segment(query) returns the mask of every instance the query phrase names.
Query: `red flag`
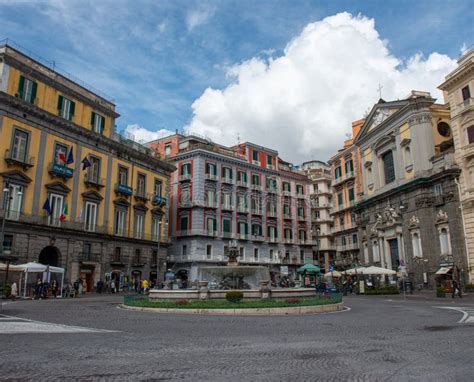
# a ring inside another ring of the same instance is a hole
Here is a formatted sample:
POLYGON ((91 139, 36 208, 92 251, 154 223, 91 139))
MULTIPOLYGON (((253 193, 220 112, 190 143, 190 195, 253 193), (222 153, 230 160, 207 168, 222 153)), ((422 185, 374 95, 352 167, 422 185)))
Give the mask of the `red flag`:
POLYGON ((58 152, 58 159, 64 163, 66 163, 66 157, 65 153, 61 150, 59 151, 58 152))

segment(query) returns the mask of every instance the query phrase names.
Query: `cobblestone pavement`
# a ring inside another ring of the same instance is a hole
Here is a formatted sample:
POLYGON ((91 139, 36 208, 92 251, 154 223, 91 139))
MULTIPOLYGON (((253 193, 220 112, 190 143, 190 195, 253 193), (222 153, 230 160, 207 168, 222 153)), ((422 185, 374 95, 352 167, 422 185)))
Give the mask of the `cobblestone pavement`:
POLYGON ((474 374, 474 325, 465 320, 461 323, 464 312, 473 312, 474 299, 408 299, 398 296, 391 298, 379 296, 351 296, 344 299, 350 310, 338 313, 295 316, 250 317, 181 315, 149 313, 119 309, 120 295, 90 297, 72 300, 21 301, 3 304, 0 315, 0 380, 102 380, 110 380, 275 381, 344 381, 471 381, 474 374), (100 330, 21 333, 7 334, 2 328, 1 320, 8 321, 22 320, 100 330), (446 306, 455 309, 439 309, 446 306))

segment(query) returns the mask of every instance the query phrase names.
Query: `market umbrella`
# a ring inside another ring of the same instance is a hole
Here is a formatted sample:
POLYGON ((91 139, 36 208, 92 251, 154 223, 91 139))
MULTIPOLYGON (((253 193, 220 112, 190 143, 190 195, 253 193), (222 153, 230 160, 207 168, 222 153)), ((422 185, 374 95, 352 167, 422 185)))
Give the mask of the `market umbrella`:
POLYGON ((365 267, 355 267, 357 268, 353 268, 343 271, 342 274, 345 275, 354 275, 358 274, 358 275, 362 274, 365 267))
POLYGON ((338 278, 342 276, 342 273, 338 271, 334 271, 332 272, 328 272, 324 274, 324 278, 331 278, 333 277, 338 278))
POLYGON ((320 267, 316 266, 312 264, 306 264, 297 269, 297 272, 301 274, 306 273, 310 273, 314 274, 316 273, 320 273, 320 267))
POLYGON ((384 268, 372 266, 365 268, 360 272, 364 275, 395 275, 396 273, 396 271, 384 268))

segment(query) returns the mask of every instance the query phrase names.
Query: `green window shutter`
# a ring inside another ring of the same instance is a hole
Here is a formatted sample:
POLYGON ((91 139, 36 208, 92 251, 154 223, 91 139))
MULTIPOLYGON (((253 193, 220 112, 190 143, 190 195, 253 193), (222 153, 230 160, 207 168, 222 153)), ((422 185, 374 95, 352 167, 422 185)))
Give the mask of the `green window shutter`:
POLYGON ((20 75, 19 79, 18 96, 21 98, 23 98, 23 88, 24 90, 25 77, 21 75, 20 75))
POLYGON ((350 171, 351 171, 355 170, 353 168, 353 162, 351 159, 350 164, 350 171))
POLYGON ((38 83, 34 82, 32 84, 32 91, 31 96, 30 103, 34 104, 36 99, 37 89, 37 84, 38 83))
POLYGON ((100 133, 102 134, 105 128, 105 117, 101 117, 100 124, 100 133))
POLYGON ((95 112, 91 112, 91 118, 90 122, 92 129, 94 126, 94 122, 96 113, 95 112))
POLYGON ((262 226, 260 225, 259 224, 258 229, 259 236, 262 236, 262 226))
POLYGON ((180 171, 180 175, 183 175, 184 173, 184 169, 185 165, 182 165, 180 171))
POLYGON ((210 174, 210 167, 209 163, 206 163, 206 171, 205 169, 206 173, 206 174, 210 174))
POLYGON ((229 233, 230 233, 230 220, 225 219, 224 221, 223 219, 223 228, 224 232, 229 233))
POLYGON ((72 116, 74 116, 75 112, 75 102, 71 101, 70 100, 71 104, 70 109, 70 115, 69 117, 71 120, 72 116))
POLYGON ((180 223, 180 230, 183 231, 187 230, 188 228, 188 218, 186 217, 182 217, 180 223))
POLYGON ((352 188, 348 190, 349 196, 349 200, 352 201, 354 200, 354 189, 352 188))
POLYGON ((63 101, 63 97, 64 96, 60 95, 59 94, 58 99, 57 109, 60 110, 62 109, 63 101))
POLYGON ((248 232, 248 225, 246 222, 244 226, 245 228, 245 233, 247 236, 248 232))

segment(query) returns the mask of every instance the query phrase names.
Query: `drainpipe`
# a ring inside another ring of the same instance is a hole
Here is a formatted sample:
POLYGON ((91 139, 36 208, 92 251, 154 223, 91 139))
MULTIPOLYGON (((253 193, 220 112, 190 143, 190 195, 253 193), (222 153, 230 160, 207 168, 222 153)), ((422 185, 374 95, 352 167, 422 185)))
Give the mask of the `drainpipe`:
POLYGON ((467 261, 468 275, 469 281, 471 282, 470 262, 468 245, 466 232, 464 214, 464 210, 461 197, 461 192, 460 187, 459 180, 456 176, 454 179, 457 187, 460 206, 462 223, 462 226, 464 238, 465 248, 467 261))

